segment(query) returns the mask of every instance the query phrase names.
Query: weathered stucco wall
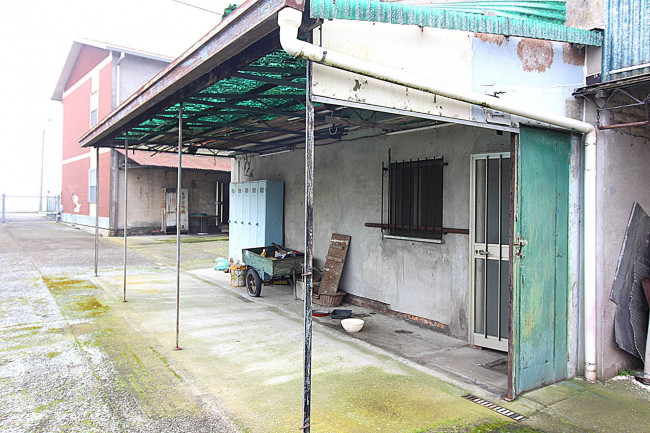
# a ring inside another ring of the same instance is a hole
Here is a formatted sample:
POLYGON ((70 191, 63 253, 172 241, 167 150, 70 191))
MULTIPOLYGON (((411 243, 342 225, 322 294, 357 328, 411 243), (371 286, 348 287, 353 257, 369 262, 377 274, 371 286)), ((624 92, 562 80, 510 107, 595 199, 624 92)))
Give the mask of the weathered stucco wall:
MULTIPOLYGON (((351 243, 340 288, 353 294, 390 304, 391 309, 433 320, 449 326, 451 335, 464 339, 468 336, 469 235, 446 234, 444 244, 437 244, 381 238, 380 229, 363 227, 366 222, 379 223, 381 219, 381 163, 387 161, 388 149, 392 150, 392 161, 443 156, 449 165, 444 168, 444 202, 443 219, 445 227, 468 228, 470 191, 470 155, 474 153, 509 151, 509 134, 497 135, 496 131, 460 126, 450 126, 442 128, 396 135, 367 138, 316 148, 315 161, 314 226, 316 264, 322 267, 332 232, 351 235, 351 243)), ((252 176, 245 176, 240 169, 241 180, 274 179, 285 181, 285 244, 296 249, 304 248, 304 151, 295 152, 252 159, 252 176)))
MULTIPOLYGON (((128 221, 129 233, 133 232, 145 234, 155 230, 161 230, 162 206, 163 201, 162 188, 177 188, 177 169, 165 168, 128 168, 128 221)), ((183 170, 182 177, 182 187, 188 189, 188 200, 189 214, 198 213, 215 214, 216 188, 216 181, 230 182, 230 173, 224 172, 193 170, 183 170)), ((119 176, 118 230, 122 230, 124 226, 123 222, 124 188, 123 190, 124 170, 120 169, 119 176)), ((198 232, 199 220, 194 218, 190 218, 190 232, 198 232)), ((214 227, 214 218, 208 223, 214 227)))
MULTIPOLYGON (((423 75, 458 88, 476 91, 481 94, 495 95, 505 102, 523 103, 534 102, 537 109, 578 118, 582 117, 582 104, 575 101, 571 93, 584 82, 585 49, 572 44, 516 37, 390 24, 336 20, 325 22, 321 31, 314 31, 315 41, 328 48, 385 65, 398 67, 406 72, 423 75)), ((427 115, 474 121, 510 124, 510 115, 503 119, 487 118, 483 108, 352 73, 316 64, 314 68, 314 95, 318 97, 421 113, 427 115)))
POLYGON ((146 82, 163 69, 169 63, 130 55, 126 55, 120 62, 119 57, 116 52, 117 59, 114 60, 115 63, 119 62, 119 79, 115 86, 119 85, 117 92, 116 99, 119 95, 117 102, 118 105, 127 99, 146 82))
MULTIPOLYGON (((480 93, 496 95, 503 101, 524 104, 533 103, 536 109, 576 118, 582 119, 582 101, 576 101, 572 94, 575 89, 581 86, 584 81, 585 49, 579 48, 572 44, 524 38, 476 33, 472 45, 472 76, 473 90, 480 93)), ((475 119, 481 121, 485 119, 483 107, 472 106, 472 114, 475 119)))
POLYGON ((602 25, 604 21, 603 16, 603 4, 602 0, 567 0, 566 4, 567 12, 567 18, 566 25, 568 26, 586 29, 590 29, 596 26, 602 25))
MULTIPOLYGON (((472 34, 468 32, 452 31, 417 26, 341 20, 324 21, 321 31, 314 31, 315 43, 320 43, 327 48, 389 66, 393 66, 410 73, 420 74, 465 88, 471 88, 472 34)), ((314 64, 314 78, 313 93, 318 96, 434 115, 469 120, 471 115, 470 108, 468 104, 438 96, 434 97, 428 93, 349 72, 314 64)))
POLYGON ((599 194, 597 212, 598 235, 597 240, 597 283, 599 322, 598 333, 599 349, 598 370, 603 380, 617 375, 619 370, 640 366, 641 361, 618 348, 614 335, 614 320, 616 304, 609 299, 615 272, 632 206, 636 200, 646 212, 650 212, 650 173, 645 162, 650 161, 650 148, 647 138, 636 137, 628 134, 623 129, 618 131, 599 131, 597 149, 597 178, 599 194))

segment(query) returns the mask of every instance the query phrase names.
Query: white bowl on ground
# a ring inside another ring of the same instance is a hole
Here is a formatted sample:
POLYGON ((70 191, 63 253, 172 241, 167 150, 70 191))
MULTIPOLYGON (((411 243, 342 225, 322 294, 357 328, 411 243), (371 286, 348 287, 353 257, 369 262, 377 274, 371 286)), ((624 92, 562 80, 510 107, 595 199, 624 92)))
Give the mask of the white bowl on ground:
POLYGON ((341 320, 341 323, 344 329, 349 333, 354 333, 358 332, 363 328, 364 324, 364 320, 355 318, 349 318, 341 320))

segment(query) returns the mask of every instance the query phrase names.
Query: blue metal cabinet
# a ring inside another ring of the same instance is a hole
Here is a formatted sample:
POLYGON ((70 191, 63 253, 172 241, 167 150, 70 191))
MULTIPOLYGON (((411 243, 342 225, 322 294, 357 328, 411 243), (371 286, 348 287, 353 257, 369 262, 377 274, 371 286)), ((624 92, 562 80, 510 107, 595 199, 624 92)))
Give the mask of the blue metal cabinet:
POLYGON ((258 202, 259 198, 258 189, 259 189, 257 180, 250 183, 250 204, 249 208, 250 214, 249 238, 245 245, 248 245, 252 247, 258 246, 261 239, 259 236, 259 230, 260 226, 258 218, 258 202))
POLYGON ((250 228, 251 224, 251 211, 250 207, 251 197, 251 186, 250 182, 241 184, 242 193, 241 208, 242 212, 241 225, 241 241, 244 248, 251 244, 251 232, 250 228))
POLYGON ((236 182, 230 184, 230 199, 231 213, 230 224, 229 257, 236 262, 242 260, 242 248, 250 248, 268 246, 274 243, 281 244, 283 237, 284 181, 261 180, 248 182, 236 182))

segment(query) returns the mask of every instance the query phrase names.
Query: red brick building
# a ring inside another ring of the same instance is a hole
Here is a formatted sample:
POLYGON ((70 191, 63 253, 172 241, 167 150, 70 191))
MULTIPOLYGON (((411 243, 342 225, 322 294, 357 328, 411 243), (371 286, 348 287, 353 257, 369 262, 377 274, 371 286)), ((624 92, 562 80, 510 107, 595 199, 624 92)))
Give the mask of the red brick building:
MULTIPOLYGON (((80 148, 78 139, 169 63, 171 58, 96 41, 76 40, 72 45, 52 98, 63 103, 62 178, 62 220, 76 225, 94 227, 96 212, 99 212, 99 225, 104 234, 115 234, 122 231, 123 223, 120 208, 123 192, 120 185, 123 180, 124 155, 112 149, 100 149, 98 162, 95 149, 80 148), (95 171, 99 166, 99 185, 96 184, 95 171)), ((128 159, 129 167, 148 168, 152 170, 136 170, 129 174, 129 188, 133 191, 139 205, 129 209, 129 232, 146 233, 161 228, 159 215, 162 201, 162 188, 175 188, 175 164, 170 164, 167 156, 147 154, 148 158, 141 159, 145 152, 140 152, 138 162, 128 159)), ((191 188, 189 195, 189 213, 219 214, 219 185, 230 181, 230 160, 185 156, 187 187, 191 188), (202 189, 201 195, 191 193, 202 189)), ((135 202, 129 192, 129 204, 135 202)), ((217 226, 222 218, 220 214, 217 220, 217 226)))

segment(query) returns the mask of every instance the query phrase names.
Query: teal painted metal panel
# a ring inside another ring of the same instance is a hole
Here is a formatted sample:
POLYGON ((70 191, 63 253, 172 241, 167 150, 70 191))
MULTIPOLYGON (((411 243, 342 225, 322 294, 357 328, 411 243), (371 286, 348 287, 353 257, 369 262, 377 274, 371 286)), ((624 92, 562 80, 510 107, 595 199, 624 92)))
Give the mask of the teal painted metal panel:
POLYGON ((571 142, 570 134, 522 126, 515 152, 515 185, 513 266, 512 331, 510 353, 512 370, 509 392, 512 397, 529 390, 564 379, 567 375, 568 253, 568 213, 569 169, 571 142), (517 239, 524 239, 525 245, 520 248, 517 244, 517 239))
MULTIPOLYGON (((456 30, 507 35, 576 43, 595 46, 601 46, 602 36, 600 32, 583 30, 558 24, 558 10, 543 9, 535 15, 535 8, 511 7, 492 10, 488 7, 477 6, 453 9, 455 3, 451 3, 449 8, 442 5, 432 6, 421 6, 373 0, 311 0, 311 18, 340 19, 410 25, 456 30), (539 17, 547 15, 543 20, 539 17)), ((555 3, 546 1, 537 3, 543 5, 555 3)), ((502 2, 489 2, 505 5, 510 3, 502 2)))
POLYGON ((650 67, 641 68, 615 73, 611 71, 633 67, 650 63, 650 5, 648 0, 607 0, 605 10, 605 22, 606 26, 603 49, 603 82, 650 73, 650 67))
POLYGON ((462 2, 440 3, 427 5, 426 7, 453 11, 482 14, 486 14, 514 18, 523 18, 551 22, 562 25, 566 22, 566 2, 562 0, 539 0, 517 1, 502 1, 474 1, 462 2))

